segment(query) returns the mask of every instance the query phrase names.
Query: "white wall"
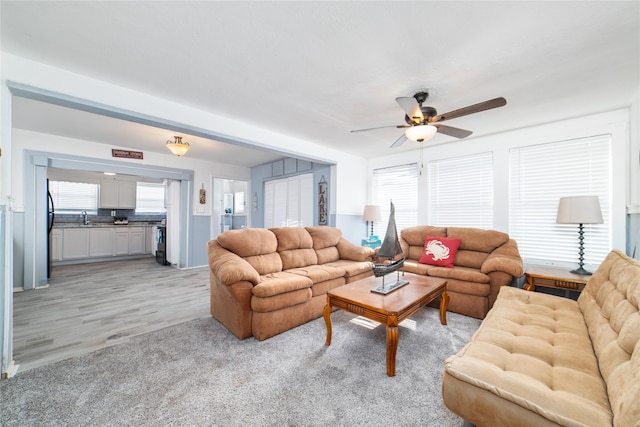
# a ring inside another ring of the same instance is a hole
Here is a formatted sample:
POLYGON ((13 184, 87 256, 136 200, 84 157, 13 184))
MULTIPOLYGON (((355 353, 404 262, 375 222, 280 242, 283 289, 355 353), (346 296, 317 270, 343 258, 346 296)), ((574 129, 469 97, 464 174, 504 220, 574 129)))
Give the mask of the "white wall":
MULTIPOLYGON (((111 155, 111 149, 131 149, 131 147, 105 144, 22 130, 15 129, 12 136, 13 150, 13 156, 12 169, 14 177, 24 177, 25 171, 25 165, 24 154, 25 150, 50 152, 110 161, 114 160, 111 155)), ((247 168, 195 159, 175 156, 167 150, 167 154, 144 152, 144 160, 126 159, 117 159, 118 163, 130 165, 134 168, 138 166, 155 166, 167 168, 190 170, 194 172, 194 180, 193 209, 194 215, 210 216, 212 199, 208 196, 206 205, 199 205, 199 190, 203 182, 208 189, 212 176, 224 175, 246 180, 250 179, 250 169, 247 168), (196 214, 196 207, 204 206, 204 211, 196 214)), ((24 179, 15 179, 10 192, 15 199, 15 206, 18 211, 24 210, 24 203, 25 191, 30 190, 24 188, 24 179)), ((207 193, 211 195, 210 188, 207 193)))
POLYGON ((426 205, 427 201, 427 163, 432 160, 456 157, 491 151, 495 154, 494 184, 494 229, 509 232, 509 148, 573 139, 606 133, 612 134, 613 167, 612 192, 612 208, 611 215, 613 246, 625 252, 626 242, 626 209, 628 189, 632 188, 629 170, 633 169, 638 174, 638 155, 632 160, 633 166, 629 165, 629 109, 623 109, 610 112, 572 119, 476 138, 470 138, 454 142, 436 145, 425 143, 421 154, 418 144, 415 150, 399 153, 395 155, 375 158, 369 162, 369 193, 371 189, 371 178, 374 169, 415 162, 422 157, 424 166, 419 185, 419 224, 429 224, 426 205))
MULTIPOLYGON (((366 184, 366 174, 357 174, 357 170, 366 171, 366 159, 346 154, 321 145, 291 137, 245 123, 218 116, 164 99, 63 70, 3 52, 2 73, 3 87, 7 80, 63 94, 125 110, 136 112, 198 128, 209 130, 228 139, 260 148, 264 147, 281 151, 293 157, 299 157, 338 165, 336 186, 341 189, 334 206, 337 213, 350 213, 358 211, 365 203, 364 189, 366 184)), ((198 166, 193 166, 196 172, 193 198, 198 202, 197 191, 204 181, 207 191, 210 180, 200 174, 198 166)), ((235 174, 231 168, 227 173, 215 174, 219 177, 245 179, 235 174)), ((180 159, 162 155, 168 166, 180 159)), ((104 145, 101 151, 108 151, 113 147, 104 145)), ((210 209, 203 214, 210 215, 210 209)))

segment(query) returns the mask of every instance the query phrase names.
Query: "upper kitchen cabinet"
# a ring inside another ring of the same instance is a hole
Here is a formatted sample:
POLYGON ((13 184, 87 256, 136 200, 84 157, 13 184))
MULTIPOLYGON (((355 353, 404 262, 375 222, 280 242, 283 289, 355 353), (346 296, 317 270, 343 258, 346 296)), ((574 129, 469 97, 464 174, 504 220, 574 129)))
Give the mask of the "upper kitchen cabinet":
POLYGON ((100 193, 100 208, 115 209, 136 209, 136 190, 137 186, 135 181, 122 181, 106 179, 101 180, 100 193))

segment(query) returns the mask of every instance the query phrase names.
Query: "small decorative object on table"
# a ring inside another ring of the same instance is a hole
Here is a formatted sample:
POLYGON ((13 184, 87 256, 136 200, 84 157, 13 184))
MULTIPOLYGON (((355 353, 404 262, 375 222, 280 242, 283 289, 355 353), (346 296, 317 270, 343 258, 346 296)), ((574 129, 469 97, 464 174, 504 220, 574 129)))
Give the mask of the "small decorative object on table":
POLYGON ((376 288, 372 289, 371 292, 383 294, 387 294, 409 283, 407 280, 400 279, 400 269, 403 267, 405 258, 394 259, 403 252, 402 251, 397 234, 395 219, 395 207, 391 201, 389 221, 386 234, 383 242, 377 255, 377 258, 383 258, 388 261, 381 263, 377 260, 372 267, 375 277, 382 277, 382 284, 376 288), (384 276, 397 271, 397 278, 395 282, 386 284, 384 276))

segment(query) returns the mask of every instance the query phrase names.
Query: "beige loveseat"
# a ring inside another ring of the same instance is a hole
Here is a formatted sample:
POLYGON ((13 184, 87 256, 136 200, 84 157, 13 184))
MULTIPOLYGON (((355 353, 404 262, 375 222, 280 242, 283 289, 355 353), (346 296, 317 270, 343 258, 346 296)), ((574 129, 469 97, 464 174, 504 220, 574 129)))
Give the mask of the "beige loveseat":
POLYGON ((321 316, 326 302, 326 291, 342 285, 372 275, 371 260, 375 250, 355 245, 342 237, 342 233, 338 228, 321 226, 322 227, 252 228, 226 231, 208 243, 208 258, 210 270, 210 313, 241 340, 253 336, 260 341, 321 316))
POLYGON ((516 242, 503 232, 473 228, 440 227, 428 226, 417 226, 400 230, 400 242, 405 258, 404 271, 447 279, 447 289, 450 299, 448 310, 469 316, 482 319, 494 303, 500 287, 510 285, 514 279, 523 276, 523 263, 516 242), (455 256, 453 268, 428 265, 419 262, 424 250, 426 236, 440 237, 461 239, 459 248, 455 256))
POLYGON ((467 345, 446 361, 442 389, 444 403, 450 410, 478 426, 597 426, 640 427, 640 263, 614 249, 607 257, 590 279, 577 301, 555 296, 508 287, 502 288, 495 304, 467 345))

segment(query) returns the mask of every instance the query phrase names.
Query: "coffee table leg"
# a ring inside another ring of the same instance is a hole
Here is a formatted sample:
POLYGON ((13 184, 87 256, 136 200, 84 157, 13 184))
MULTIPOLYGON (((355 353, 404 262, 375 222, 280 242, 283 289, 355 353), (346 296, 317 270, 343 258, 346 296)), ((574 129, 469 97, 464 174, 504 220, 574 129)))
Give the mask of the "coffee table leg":
POLYGON ((327 304, 324 309, 323 312, 324 320, 326 325, 327 333, 325 345, 328 346, 331 344, 332 332, 331 317, 330 319, 331 311, 330 298, 331 297, 327 296, 327 304))
POLYGON ((396 355, 398 343, 398 320, 396 316, 390 316, 387 321, 386 333, 387 339, 386 361, 387 367, 387 375, 391 377, 395 376, 395 371, 396 355))
POLYGON ((446 290, 445 288, 441 296, 440 309, 441 324, 446 325, 447 325, 446 317, 446 313, 449 301, 449 296, 446 290))

